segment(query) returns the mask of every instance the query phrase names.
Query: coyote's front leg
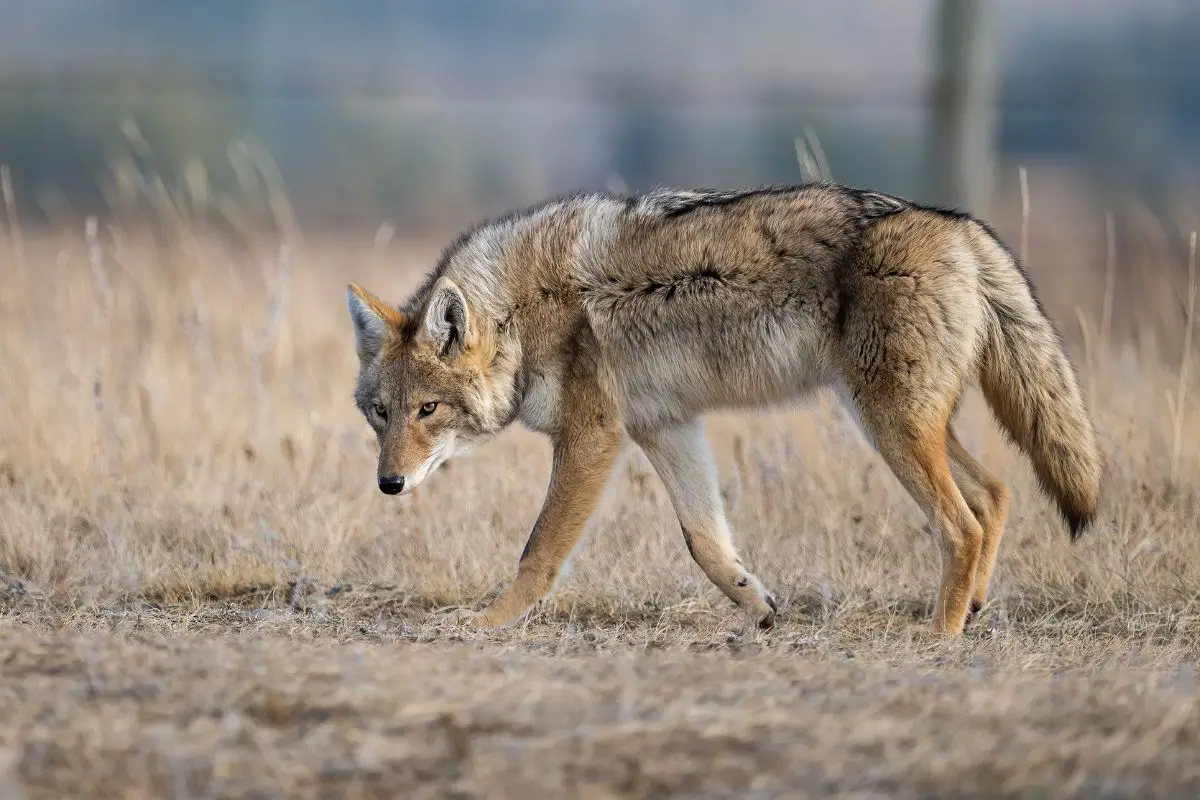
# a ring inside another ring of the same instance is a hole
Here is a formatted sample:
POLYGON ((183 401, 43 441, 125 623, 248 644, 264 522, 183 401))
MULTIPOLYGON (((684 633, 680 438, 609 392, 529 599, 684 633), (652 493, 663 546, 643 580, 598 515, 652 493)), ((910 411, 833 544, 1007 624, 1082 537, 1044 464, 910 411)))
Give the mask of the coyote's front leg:
POLYGON ((606 488, 623 447, 624 434, 620 428, 606 427, 593 424, 573 428, 555 438, 552 472, 548 492, 541 512, 521 556, 515 580, 485 609, 469 618, 470 624, 479 627, 499 627, 519 618, 550 591, 565 561, 577 543, 606 488))
POLYGON ((751 623, 766 630, 774 625, 776 613, 775 600, 758 578, 746 569, 734 546, 723 508, 715 463, 703 427, 698 420, 686 424, 650 431, 636 432, 634 436, 662 481, 676 511, 688 551, 705 574, 721 591, 744 611, 751 623))

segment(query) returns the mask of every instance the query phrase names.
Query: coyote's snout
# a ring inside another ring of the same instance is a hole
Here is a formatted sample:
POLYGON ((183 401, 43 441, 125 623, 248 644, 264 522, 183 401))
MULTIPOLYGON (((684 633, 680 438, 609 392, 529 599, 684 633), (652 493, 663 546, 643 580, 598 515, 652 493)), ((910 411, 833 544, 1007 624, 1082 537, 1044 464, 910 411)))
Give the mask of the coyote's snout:
POLYGON ((584 194, 563 198, 476 227, 458 238, 407 304, 395 308, 353 284, 347 293, 360 365, 356 401, 379 440, 378 486, 386 494, 406 494, 460 449, 483 442, 517 420, 551 438, 554 463, 547 497, 510 585, 475 621, 498 626, 519 617, 549 591, 628 446, 641 447, 669 493, 689 552, 708 578, 762 627, 774 624, 775 601, 738 556, 723 509, 714 463, 700 420, 710 410, 781 405, 827 387, 837 392, 890 468, 929 518, 940 539, 944 565, 932 625, 954 635, 983 604, 1008 511, 1009 491, 958 442, 951 423, 965 387, 977 382, 1001 426, 1030 459, 1043 489, 1053 498, 1075 538, 1096 514, 1103 465, 1074 371, 1017 260, 985 224, 964 214, 925 207, 892 196, 827 183, 729 192, 660 190, 636 197, 584 194))

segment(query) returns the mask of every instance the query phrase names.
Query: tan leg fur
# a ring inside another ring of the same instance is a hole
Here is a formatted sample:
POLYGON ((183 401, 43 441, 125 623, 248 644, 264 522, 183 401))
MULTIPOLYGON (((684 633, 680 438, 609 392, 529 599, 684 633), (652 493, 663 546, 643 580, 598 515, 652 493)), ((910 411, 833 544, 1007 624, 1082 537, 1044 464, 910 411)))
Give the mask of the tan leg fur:
POLYGON ((948 431, 948 446, 953 477, 972 512, 981 526, 983 535, 979 560, 977 564, 970 611, 972 615, 979 612, 986 603, 991 576, 1007 517, 1010 498, 1009 490, 1005 484, 996 478, 961 445, 951 427, 948 431))
POLYGON ((958 634, 962 631, 969 608, 983 541, 982 529, 951 475, 944 428, 927 436, 913 437, 873 427, 878 449, 896 476, 925 512, 939 537, 943 564, 942 577, 933 614, 932 627, 936 633, 958 634))
POLYGON ((551 590, 564 563, 580 539, 608 484, 622 449, 623 433, 618 429, 595 427, 576 431, 570 436, 556 442, 551 478, 546 500, 521 557, 515 579, 486 609, 470 617, 469 622, 478 627, 498 627, 510 623, 524 614, 551 590))

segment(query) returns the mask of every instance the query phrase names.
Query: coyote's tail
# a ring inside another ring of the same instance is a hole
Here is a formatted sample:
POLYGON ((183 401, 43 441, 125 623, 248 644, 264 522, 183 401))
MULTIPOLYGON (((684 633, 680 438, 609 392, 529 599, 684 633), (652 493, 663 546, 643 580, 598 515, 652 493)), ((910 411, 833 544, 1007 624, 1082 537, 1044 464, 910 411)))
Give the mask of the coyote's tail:
POLYGON ((1103 466, 1094 430, 1073 369, 1066 356, 1059 335, 1045 315, 1015 257, 989 233, 990 242, 981 257, 981 291, 991 311, 986 342, 982 350, 979 371, 981 390, 1001 426, 1031 461, 1041 488, 1053 498, 1069 527, 1071 539, 1075 541, 1094 518, 1099 501, 1103 466))

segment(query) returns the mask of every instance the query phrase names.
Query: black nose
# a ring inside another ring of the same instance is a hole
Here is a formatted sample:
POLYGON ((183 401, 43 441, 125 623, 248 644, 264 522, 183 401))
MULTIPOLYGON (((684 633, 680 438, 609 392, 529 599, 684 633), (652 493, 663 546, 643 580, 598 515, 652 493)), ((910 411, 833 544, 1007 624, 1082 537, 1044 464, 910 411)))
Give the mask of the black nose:
POLYGON ((388 495, 395 495, 400 493, 403 489, 405 481, 404 476, 391 476, 387 477, 378 477, 378 484, 380 491, 388 495))

